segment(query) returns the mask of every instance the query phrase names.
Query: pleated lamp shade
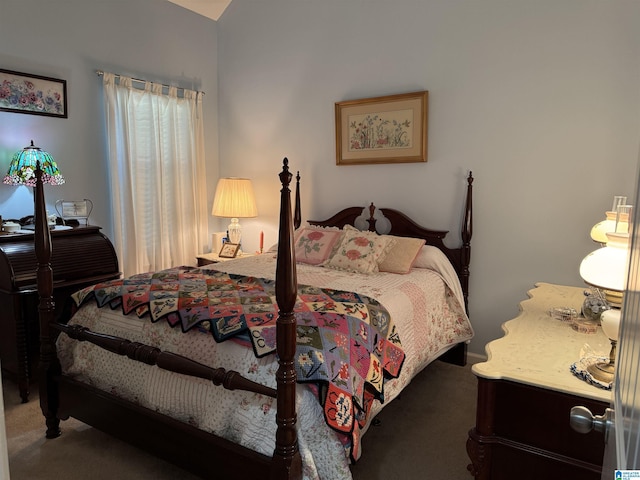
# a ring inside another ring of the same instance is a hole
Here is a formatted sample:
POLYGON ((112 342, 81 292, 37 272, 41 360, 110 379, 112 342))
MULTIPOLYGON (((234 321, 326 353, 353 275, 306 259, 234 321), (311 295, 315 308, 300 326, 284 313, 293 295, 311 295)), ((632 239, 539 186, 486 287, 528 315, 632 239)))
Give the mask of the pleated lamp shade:
POLYGON ((241 228, 237 218, 249 218, 257 216, 257 207, 252 185, 251 180, 244 178, 236 178, 232 177, 219 179, 216 189, 212 211, 212 215, 220 217, 231 218, 231 223, 228 228, 229 240, 233 243, 239 244, 241 237, 241 228))

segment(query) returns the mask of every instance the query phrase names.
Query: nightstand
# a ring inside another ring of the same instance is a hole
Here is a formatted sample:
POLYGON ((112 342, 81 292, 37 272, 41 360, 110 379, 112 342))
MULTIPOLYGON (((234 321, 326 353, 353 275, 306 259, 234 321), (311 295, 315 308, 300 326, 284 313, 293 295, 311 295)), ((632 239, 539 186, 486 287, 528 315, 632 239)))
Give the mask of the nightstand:
POLYGON ((240 254, 233 258, 229 258, 221 257, 216 253, 212 252, 213 253, 200 254, 196 256, 197 264, 198 267, 216 263, 222 262, 239 258, 244 258, 253 256, 256 254, 244 253, 240 254))
POLYGON ((571 429, 569 422, 570 411, 573 406, 582 405, 601 416, 610 403, 612 392, 590 385, 571 374, 570 366, 580 358, 580 349, 588 343, 596 352, 606 354, 610 349, 610 343, 600 328, 594 334, 578 333, 569 324, 553 318, 548 313, 550 308, 567 306, 580 311, 585 288, 539 283, 528 293, 530 298, 520 303, 520 314, 503 325, 505 336, 486 345, 489 360, 473 365, 472 370, 478 381, 476 426, 470 430, 467 442, 467 450, 472 463, 468 468, 477 480, 561 478, 588 480, 600 480, 604 448, 604 436, 598 432, 580 434, 571 429))

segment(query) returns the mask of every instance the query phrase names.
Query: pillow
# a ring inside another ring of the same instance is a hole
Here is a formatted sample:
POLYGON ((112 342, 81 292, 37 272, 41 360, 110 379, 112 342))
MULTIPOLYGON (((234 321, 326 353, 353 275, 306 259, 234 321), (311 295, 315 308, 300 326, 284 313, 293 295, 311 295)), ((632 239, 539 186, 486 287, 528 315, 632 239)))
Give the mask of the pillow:
POLYGON ((395 238, 388 236, 381 236, 374 232, 362 231, 348 225, 344 227, 342 239, 336 251, 323 265, 329 268, 359 273, 370 274, 368 273, 378 272, 378 262, 385 257, 395 243, 395 238))
POLYGON ((294 245, 295 250, 296 262, 305 263, 312 265, 318 265, 327 260, 342 236, 342 231, 317 228, 305 227, 296 232, 294 245))
POLYGON ((419 253, 422 247, 425 243, 424 239, 405 237, 401 237, 391 236, 395 239, 395 243, 385 258, 378 262, 379 271, 403 274, 409 273, 412 265, 419 253))
POLYGON ((420 250, 413 264, 413 267, 418 268, 425 268, 437 271, 440 271, 442 264, 450 264, 449 260, 443 252, 437 247, 429 245, 424 245, 420 250))
POLYGON ((454 268, 444 253, 439 248, 425 244, 421 249, 413 264, 413 268, 423 268, 430 269, 438 273, 442 277, 458 299, 461 305, 464 305, 464 297, 461 285, 458 277, 454 268))

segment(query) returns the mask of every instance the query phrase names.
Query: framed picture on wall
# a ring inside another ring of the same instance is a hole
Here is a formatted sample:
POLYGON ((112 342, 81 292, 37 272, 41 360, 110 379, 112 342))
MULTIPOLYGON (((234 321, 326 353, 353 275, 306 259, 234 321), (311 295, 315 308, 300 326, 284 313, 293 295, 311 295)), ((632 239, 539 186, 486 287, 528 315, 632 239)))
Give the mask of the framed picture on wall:
POLYGON ((0 111, 2 111, 67 118, 67 101, 66 80, 0 69, 0 111))
POLYGON ((336 165, 376 164, 427 162, 428 90, 410 93, 339 102, 335 104, 336 150, 336 165))

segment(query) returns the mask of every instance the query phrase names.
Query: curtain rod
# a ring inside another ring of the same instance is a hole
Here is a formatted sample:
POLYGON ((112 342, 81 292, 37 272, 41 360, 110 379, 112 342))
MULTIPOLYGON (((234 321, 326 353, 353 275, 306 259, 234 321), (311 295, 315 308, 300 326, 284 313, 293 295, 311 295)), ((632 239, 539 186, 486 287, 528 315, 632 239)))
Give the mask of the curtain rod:
MULTIPOLYGON (((147 83, 147 81, 145 80, 140 79, 131 77, 133 81, 134 81, 142 83, 147 83)), ((103 76, 104 75, 104 71, 100 70, 96 70, 96 74, 99 76, 103 76)), ((183 87, 174 87, 180 90, 190 90, 183 87)), ((162 87, 170 88, 171 86, 170 85, 162 84, 162 87)), ((113 74, 117 77, 121 77, 121 75, 119 74, 113 74)), ((205 92, 198 92, 196 93, 200 93, 204 96, 205 92)), ((155 82, 150 82, 153 83, 155 82)))

